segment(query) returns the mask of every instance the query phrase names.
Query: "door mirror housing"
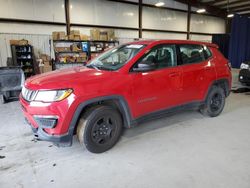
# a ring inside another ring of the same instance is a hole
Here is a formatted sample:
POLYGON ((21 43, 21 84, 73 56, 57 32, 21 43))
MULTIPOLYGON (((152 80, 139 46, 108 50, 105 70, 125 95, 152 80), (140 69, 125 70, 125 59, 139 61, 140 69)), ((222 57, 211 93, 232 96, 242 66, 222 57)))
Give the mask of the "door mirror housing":
POLYGON ((134 67, 133 70, 135 72, 143 72, 152 71, 156 69, 156 65, 151 61, 147 60, 143 62, 139 62, 141 63, 137 64, 137 67, 134 67))

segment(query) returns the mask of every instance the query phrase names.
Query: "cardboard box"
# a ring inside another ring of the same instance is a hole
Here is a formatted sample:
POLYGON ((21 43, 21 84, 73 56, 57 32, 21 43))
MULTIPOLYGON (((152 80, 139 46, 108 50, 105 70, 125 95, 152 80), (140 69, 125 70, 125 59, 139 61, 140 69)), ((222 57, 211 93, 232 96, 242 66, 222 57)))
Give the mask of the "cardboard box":
POLYGON ((68 57, 67 55, 66 60, 65 62, 69 63, 73 63, 76 62, 77 57, 69 56, 68 57))
POLYGON ((91 29, 90 32, 91 36, 91 40, 99 40, 100 38, 100 30, 98 29, 91 29))
POLYGON ((66 35, 64 31, 60 32, 58 32, 58 39, 61 40, 65 40, 66 39, 66 35))
POLYGON ((58 52, 71 51, 71 48, 69 47, 55 47, 55 51, 58 52))
POLYGON ((77 57, 76 60, 76 62, 86 62, 87 60, 87 58, 85 57, 77 57))
POLYGON ((87 35, 81 34, 80 36, 80 40, 89 40, 89 36, 87 35))
POLYGON ((79 52, 79 57, 83 57, 86 58, 87 56, 88 55, 84 52, 80 53, 79 52))
POLYGON ((108 35, 107 31, 100 31, 100 35, 99 39, 103 41, 107 41, 108 39, 108 35))
POLYGON ((50 66, 50 61, 43 61, 44 66, 50 66))
POLYGON ((47 61, 47 55, 45 54, 40 54, 40 58, 44 61, 47 61))
POLYGON ((74 40, 81 40, 80 37, 80 35, 74 35, 74 40))
POLYGON ((21 41, 20 39, 18 45, 28 45, 28 40, 22 39, 21 41))
POLYGON ((39 70, 40 74, 44 73, 44 66, 39 66, 39 70))
POLYGON ((74 40, 74 36, 75 35, 71 34, 69 35, 68 36, 69 41, 70 40, 74 40))
POLYGON ((71 47, 71 51, 76 52, 81 51, 81 48, 78 47, 77 44, 72 44, 71 47))
POLYGON ((71 29, 70 34, 75 35, 80 35, 80 30, 72 30, 71 29))
POLYGON ((42 59, 42 61, 50 61, 51 59, 51 57, 46 54, 40 54, 40 59, 42 59))
POLYGON ((54 40, 58 40, 58 32, 52 32, 52 39, 54 40))
POLYGON ((112 29, 111 29, 107 31, 108 37, 108 41, 112 41, 116 40, 115 33, 116 32, 112 29))
POLYGON ((19 45, 19 40, 10 40, 10 45, 19 45))
POLYGON ((48 66, 44 65, 43 69, 44 73, 52 71, 52 66, 48 66))

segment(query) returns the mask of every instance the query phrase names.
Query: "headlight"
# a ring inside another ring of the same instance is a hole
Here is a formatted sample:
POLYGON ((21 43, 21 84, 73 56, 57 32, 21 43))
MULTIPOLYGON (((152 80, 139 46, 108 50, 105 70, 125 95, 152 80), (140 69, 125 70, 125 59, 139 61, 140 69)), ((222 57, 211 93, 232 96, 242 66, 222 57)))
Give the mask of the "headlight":
POLYGON ((47 102, 51 102, 60 101, 68 97, 73 91, 72 89, 67 89, 65 90, 55 90, 41 91, 37 91, 37 93, 33 100, 34 101, 47 102))
POLYGON ((240 69, 249 69, 249 65, 244 63, 242 63, 240 67, 240 69))

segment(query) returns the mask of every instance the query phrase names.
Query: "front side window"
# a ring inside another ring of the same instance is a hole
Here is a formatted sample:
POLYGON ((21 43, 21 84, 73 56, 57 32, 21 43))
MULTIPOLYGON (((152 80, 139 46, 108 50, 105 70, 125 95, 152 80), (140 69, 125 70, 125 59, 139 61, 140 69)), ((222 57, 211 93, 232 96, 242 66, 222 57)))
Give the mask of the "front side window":
POLYGON ((155 69, 159 69, 167 67, 173 67, 177 65, 176 50, 176 49, 175 45, 160 45, 155 47, 146 54, 136 63, 135 68, 139 68, 137 67, 144 64, 149 64, 154 65, 155 69))
POLYGON ((93 68, 104 70, 110 70, 112 71, 120 69, 123 65, 124 65, 131 59, 141 50, 145 47, 145 45, 133 44, 126 44, 128 45, 123 45, 112 49, 104 53, 90 62, 86 67, 93 68))
POLYGON ((182 64, 187 64, 198 63, 204 61, 205 61, 206 58, 205 57, 204 50, 202 45, 196 45, 186 44, 184 45, 179 45, 180 51, 180 55, 182 62, 182 64))

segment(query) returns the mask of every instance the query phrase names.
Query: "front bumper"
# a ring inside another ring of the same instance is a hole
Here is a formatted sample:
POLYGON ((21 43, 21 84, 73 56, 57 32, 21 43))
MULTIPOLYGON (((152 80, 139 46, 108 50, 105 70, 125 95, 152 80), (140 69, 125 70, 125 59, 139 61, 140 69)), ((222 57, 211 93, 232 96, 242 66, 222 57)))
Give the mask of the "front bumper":
POLYGON ((35 137, 39 140, 49 141, 59 146, 71 146, 72 144, 73 130, 70 129, 70 125, 75 109, 73 102, 75 97, 73 94, 64 100, 59 102, 49 103, 39 103, 29 102, 25 100, 20 95, 20 102, 22 109, 23 113, 28 124, 30 125, 35 137))
POLYGON ((63 147, 70 146, 72 145, 72 136, 71 134, 59 135, 61 136, 51 135, 47 134, 43 129, 43 128, 38 127, 38 128, 33 127, 29 121, 25 118, 26 121, 30 126, 34 135, 34 136, 37 140, 48 141, 54 143, 55 145, 63 147))
POLYGON ((241 69, 239 73, 239 81, 242 83, 250 84, 250 70, 246 69, 241 69))

